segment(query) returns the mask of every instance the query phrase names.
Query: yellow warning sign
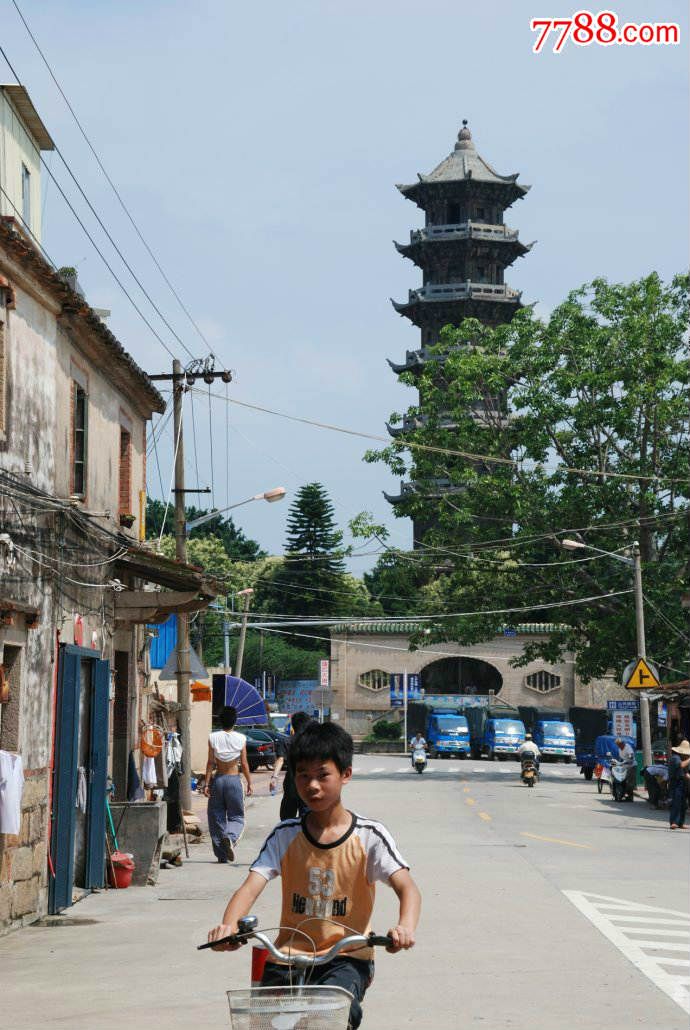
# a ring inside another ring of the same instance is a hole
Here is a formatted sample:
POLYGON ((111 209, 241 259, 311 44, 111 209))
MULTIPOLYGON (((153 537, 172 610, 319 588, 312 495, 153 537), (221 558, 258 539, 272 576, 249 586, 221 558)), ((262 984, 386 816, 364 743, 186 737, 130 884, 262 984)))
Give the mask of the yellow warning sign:
POLYGON ((644 658, 639 658, 632 668, 632 670, 624 685, 628 689, 652 689, 660 687, 660 682, 656 672, 644 658))

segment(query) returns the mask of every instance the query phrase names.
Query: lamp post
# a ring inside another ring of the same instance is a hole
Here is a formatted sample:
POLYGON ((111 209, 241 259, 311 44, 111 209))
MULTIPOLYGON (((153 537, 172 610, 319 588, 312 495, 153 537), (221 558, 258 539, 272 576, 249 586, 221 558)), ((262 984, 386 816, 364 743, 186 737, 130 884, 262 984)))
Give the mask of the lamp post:
MULTIPOLYGON (((561 546, 568 550, 575 550, 584 549, 610 557, 621 562, 633 570, 633 584, 635 603, 636 627, 636 634, 638 658, 646 659, 646 642, 644 618, 644 606, 640 549, 639 544, 636 540, 631 546, 632 558, 596 547, 574 539, 567 538, 560 540, 561 546)), ((643 754, 645 765, 651 765, 652 759, 649 702, 645 694, 640 692, 640 718, 643 754)))
POLYGON ((241 678, 245 642, 250 602, 254 591, 251 587, 238 592, 237 596, 243 597, 243 616, 238 644, 238 648, 235 669, 235 676, 241 678))
POLYGON ((274 503, 284 498, 287 490, 283 487, 277 487, 250 497, 242 501, 233 504, 223 509, 215 509, 191 521, 186 523, 185 528, 187 533, 201 525, 221 515, 226 512, 254 501, 264 500, 270 503, 274 503))

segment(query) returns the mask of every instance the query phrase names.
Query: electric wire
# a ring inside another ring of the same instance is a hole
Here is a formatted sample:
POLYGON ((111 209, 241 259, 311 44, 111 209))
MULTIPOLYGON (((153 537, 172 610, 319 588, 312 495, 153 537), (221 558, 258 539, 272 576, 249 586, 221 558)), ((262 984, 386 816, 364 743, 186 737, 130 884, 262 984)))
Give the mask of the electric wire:
MULTIPOLYGON (((228 403, 313 427, 390 445, 390 440, 378 435, 314 420, 243 401, 230 397, 228 403)), ((661 476, 584 469, 562 465, 557 467, 554 471, 560 473, 618 479, 635 482, 688 483, 687 478, 661 476)), ((415 449, 430 453, 444 454, 448 456, 465 458, 471 461, 478 461, 514 467, 521 462, 517 459, 513 459, 424 444, 414 441, 402 441, 401 446, 407 449, 415 449)), ((222 394, 212 394, 218 399, 225 400, 222 394)))
MULTIPOLYGON (((61 185, 45 160, 40 156, 41 163, 73 215, 111 275, 132 306, 161 345, 171 357, 176 358, 173 352, 153 326, 119 278, 67 196, 61 185)), ((55 149, 83 197, 116 251, 146 297, 186 352, 193 358, 195 357, 173 330, 146 291, 98 215, 62 154, 58 146, 54 143, 55 149)), ((19 85, 21 81, 1 44, 0 52, 19 85)))
POLYGON ((658 607, 649 597, 647 594, 644 594, 644 602, 649 605, 668 627, 673 631, 677 638, 682 640, 690 645, 690 637, 681 631, 658 607))
POLYGON ((124 201, 119 191, 112 180, 81 123, 73 107, 56 77, 36 38, 30 28, 17 2, 13 0, 14 6, 50 75, 72 116, 80 132, 117 199, 140 240, 172 293, 193 327, 204 343, 211 357, 215 357, 209 342, 188 310, 178 292, 172 284, 140 230, 124 201))
POLYGON ((180 416, 174 451, 171 474, 170 486, 167 497, 159 538, 159 547, 164 533, 167 516, 170 504, 170 499, 173 489, 177 457, 181 435, 183 418, 180 416))

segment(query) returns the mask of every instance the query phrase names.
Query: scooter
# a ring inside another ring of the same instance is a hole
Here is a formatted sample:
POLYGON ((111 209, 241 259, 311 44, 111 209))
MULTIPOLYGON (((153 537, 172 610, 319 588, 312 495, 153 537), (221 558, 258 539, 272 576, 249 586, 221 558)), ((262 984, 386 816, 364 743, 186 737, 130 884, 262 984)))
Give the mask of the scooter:
MULTIPOLYGON (((371 933, 367 936, 356 934, 344 937, 323 955, 303 954, 287 955, 276 948, 271 940, 263 933, 258 931, 258 917, 250 915, 238 921, 238 933, 212 943, 246 944, 252 938, 259 942, 264 956, 291 967, 294 972, 292 986, 278 987, 254 986, 254 970, 251 989, 227 991, 232 1030, 324 1030, 348 1030, 352 994, 337 986, 310 985, 308 981, 314 968, 330 963, 342 950, 376 946, 389 947, 392 943, 392 938, 371 933)), ((210 942, 197 947, 202 950, 212 947, 210 942)))
POLYGON ((521 780, 529 787, 533 788, 538 781, 539 777, 538 762, 533 754, 525 754, 521 756, 521 780))
POLYGON ((633 791, 629 787, 627 783, 629 773, 633 767, 630 762, 625 762, 615 758, 611 758, 611 777, 610 784, 614 801, 621 802, 627 798, 631 802, 633 799, 633 791))
POLYGON ((414 747, 412 754, 412 765, 416 772, 421 775, 424 771, 427 765, 427 755, 424 747, 414 747))

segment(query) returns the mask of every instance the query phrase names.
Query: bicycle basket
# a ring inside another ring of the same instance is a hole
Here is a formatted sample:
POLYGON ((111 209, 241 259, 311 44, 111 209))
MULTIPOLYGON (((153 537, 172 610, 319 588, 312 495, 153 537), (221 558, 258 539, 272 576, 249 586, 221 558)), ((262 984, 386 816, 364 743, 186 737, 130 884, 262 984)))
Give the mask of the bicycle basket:
POLYGON ((229 1003, 232 1030, 347 1030, 352 995, 342 988, 326 986, 307 986, 303 987, 261 987, 248 990, 234 990, 226 992, 229 1003))

